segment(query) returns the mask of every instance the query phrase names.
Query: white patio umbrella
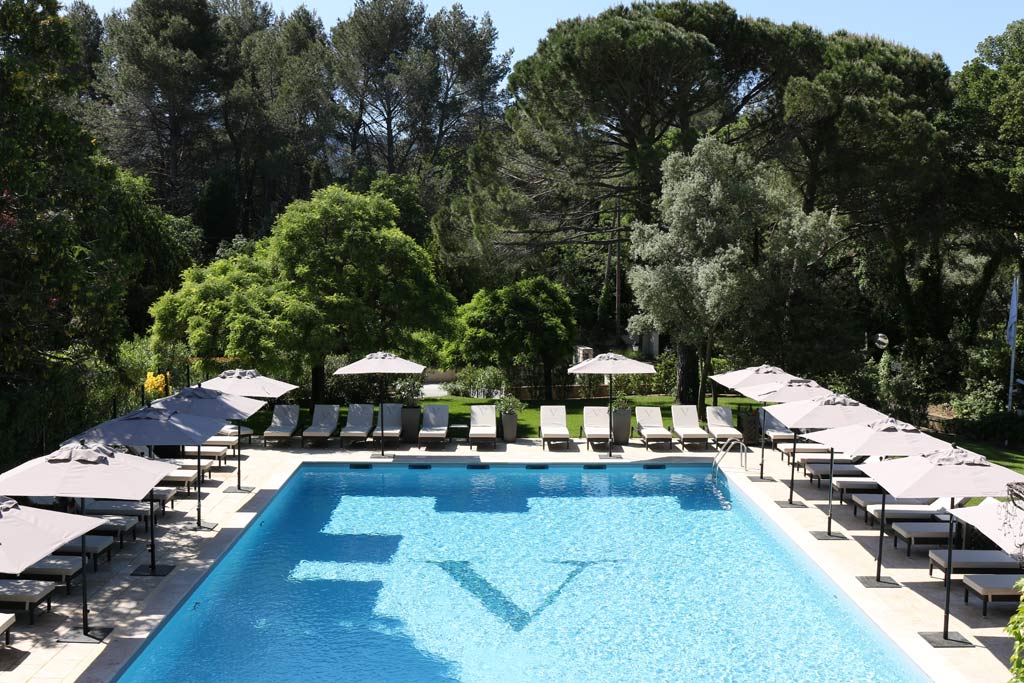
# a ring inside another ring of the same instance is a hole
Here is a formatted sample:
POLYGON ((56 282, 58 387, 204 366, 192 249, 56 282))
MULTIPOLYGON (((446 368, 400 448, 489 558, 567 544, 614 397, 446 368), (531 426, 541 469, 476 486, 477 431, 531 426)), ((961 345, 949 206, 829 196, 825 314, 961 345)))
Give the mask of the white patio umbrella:
MULTIPOLYGON (((257 412, 266 405, 265 401, 226 393, 200 385, 196 387, 187 387, 168 397, 154 401, 151 405, 156 408, 223 420, 244 420, 257 412)), ((233 489, 224 489, 228 492, 248 492, 252 489, 243 489, 241 481, 241 462, 240 451, 241 429, 240 424, 236 432, 239 442, 236 446, 236 463, 237 486, 233 489)))
POLYGON ((96 643, 102 641, 112 629, 106 628, 90 629, 88 620, 85 535, 105 522, 101 519, 21 506, 18 502, 5 496, 0 496, 0 573, 18 575, 27 569, 33 564, 74 539, 81 537, 82 585, 83 604, 82 611, 82 633, 61 638, 61 642, 79 642, 96 643))
POLYGON ((374 374, 379 375, 380 385, 378 426, 380 433, 381 456, 384 457, 384 428, 383 424, 385 391, 384 376, 398 374, 421 374, 426 367, 416 363, 386 352, 375 352, 367 355, 361 359, 337 369, 333 374, 338 375, 351 375, 374 374))
MULTIPOLYGON (((197 462, 201 456, 201 446, 212 436, 216 434, 227 424, 225 420, 200 416, 173 410, 164 410, 150 406, 145 406, 129 413, 96 426, 69 440, 64 444, 82 441, 111 445, 143 447, 151 448, 157 446, 197 446, 197 462)), ((200 467, 195 486, 197 502, 196 529, 204 529, 201 519, 201 493, 202 471, 200 467)))
MULTIPOLYGON (((844 395, 829 392, 809 399, 790 402, 763 408, 764 412, 770 414, 793 431, 794 452, 791 462, 791 475, 789 501, 792 505, 795 481, 797 430, 822 429, 846 426, 886 418, 884 414, 844 395)), ((830 483, 829 490, 831 507, 831 480, 835 448, 830 450, 830 483)))
MULTIPOLYGON (((791 376, 787 378, 767 373, 752 376, 764 379, 766 383, 739 384, 736 389, 740 393, 763 404, 805 400, 818 396, 832 394, 830 390, 811 380, 791 376)), ((766 425, 766 413, 761 409, 761 449, 760 478, 764 480, 764 459, 765 453, 764 440, 766 425)))
POLYGON ((784 382, 793 379, 802 379, 796 376, 786 372, 780 368, 764 364, 759 366, 755 366, 709 376, 711 379, 726 388, 736 390, 745 387, 784 382))
MULTIPOLYGON (((880 583, 885 521, 886 494, 896 497, 950 498, 949 510, 954 509, 956 498, 1006 495, 1008 485, 1024 482, 1024 476, 1007 468, 991 463, 981 455, 953 446, 921 456, 865 463, 857 467, 876 480, 883 489, 880 517, 880 535, 875 580, 880 583)), ((943 645, 949 643, 949 611, 953 544, 954 516, 949 514, 949 528, 945 577, 945 591, 944 624, 941 636, 943 645)), ((937 634, 923 634, 927 639, 937 634)), ((965 642, 961 636, 954 642, 965 642)))
MULTIPOLYGON (((924 433, 914 426, 890 417, 867 423, 850 425, 806 433, 804 438, 830 447, 832 453, 838 451, 850 456, 886 457, 895 456, 917 456, 948 448, 948 443, 924 433)), ((831 536, 832 512, 832 488, 830 485, 829 494, 828 529, 827 533, 831 536)))
POLYGON ((609 379, 609 424, 608 457, 612 457, 613 430, 612 425, 613 379, 616 374, 654 374, 656 370, 653 365, 639 361, 615 353, 603 353, 569 368, 567 373, 574 374, 590 374, 607 375, 609 379))
POLYGON ((232 369, 223 371, 219 376, 202 382, 200 386, 230 394, 255 398, 275 399, 299 387, 298 386, 262 375, 255 369, 232 369))
MULTIPOLYGON (((102 445, 73 444, 64 446, 54 453, 25 462, 0 476, 0 491, 17 496, 47 496, 72 498, 78 501, 90 497, 126 500, 141 500, 148 496, 150 503, 150 575, 165 575, 171 568, 156 566, 155 520, 152 490, 165 476, 177 468, 172 465, 113 451, 102 445)), ((89 629, 88 619, 85 541, 83 535, 82 556, 83 630, 81 636, 70 637, 71 642, 100 642, 111 629, 89 629)))
POLYGON ((994 502, 950 510, 952 515, 975 528, 992 541, 1004 552, 1019 557, 1024 556, 1024 530, 1021 526, 1022 511, 1010 502, 994 502))

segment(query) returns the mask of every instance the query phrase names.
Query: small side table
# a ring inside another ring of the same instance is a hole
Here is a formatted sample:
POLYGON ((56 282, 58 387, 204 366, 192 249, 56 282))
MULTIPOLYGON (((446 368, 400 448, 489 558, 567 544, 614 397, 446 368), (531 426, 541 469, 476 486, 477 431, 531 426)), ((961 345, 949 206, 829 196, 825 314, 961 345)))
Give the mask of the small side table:
POLYGON ((470 425, 466 424, 450 424, 448 430, 450 438, 457 442, 460 439, 467 443, 469 442, 469 433, 470 425))

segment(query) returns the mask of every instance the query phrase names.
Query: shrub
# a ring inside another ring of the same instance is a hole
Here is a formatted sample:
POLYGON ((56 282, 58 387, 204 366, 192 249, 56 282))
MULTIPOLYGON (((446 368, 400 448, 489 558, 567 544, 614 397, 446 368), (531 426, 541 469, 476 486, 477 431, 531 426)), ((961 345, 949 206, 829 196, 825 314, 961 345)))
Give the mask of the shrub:
POLYGON ((955 413, 956 418, 968 421, 986 420, 1004 410, 1002 393, 1003 389, 998 382, 991 379, 980 379, 968 378, 964 391, 952 399, 950 403, 955 413))
POLYGON ((525 404, 512 394, 504 394, 497 399, 495 403, 495 409, 499 415, 510 414, 514 414, 518 415, 526 408, 525 404))
POLYGON ((444 383, 443 387, 450 395, 478 398, 494 398, 503 392, 508 383, 506 376, 500 369, 492 366, 479 368, 472 366, 468 366, 458 371, 455 381, 444 383))

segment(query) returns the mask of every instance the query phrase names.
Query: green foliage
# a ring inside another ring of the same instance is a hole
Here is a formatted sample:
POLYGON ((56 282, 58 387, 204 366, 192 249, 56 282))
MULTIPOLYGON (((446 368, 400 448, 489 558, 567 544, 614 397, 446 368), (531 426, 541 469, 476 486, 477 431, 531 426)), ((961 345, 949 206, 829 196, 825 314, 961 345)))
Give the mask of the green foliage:
POLYGON ((471 301, 458 309, 459 329, 454 344, 464 363, 495 364, 508 371, 517 366, 540 365, 544 375, 545 395, 551 399, 553 371, 556 365, 563 363, 571 356, 575 325, 573 308, 563 289, 542 276, 516 282, 496 290, 480 290, 471 301))
POLYGON ((886 351, 878 363, 878 396, 883 412, 913 424, 923 424, 927 415, 929 400, 927 389, 927 379, 929 368, 916 359, 904 354, 899 355, 886 351))
POLYGON ((527 406, 515 396, 511 394, 504 394, 495 401, 495 406, 496 412, 500 415, 513 414, 518 415, 524 411, 527 406))
POLYGON ((454 381, 445 383, 443 387, 450 395, 478 398, 491 398, 502 393, 508 385, 508 379, 502 370, 494 366, 478 367, 470 365, 458 370, 454 381))
POLYGON ((958 394, 950 401, 958 420, 982 420, 1006 410, 1003 400, 1003 394, 1005 390, 999 383, 991 379, 984 379, 968 378, 963 392, 958 394))
MULTIPOLYGON (((1022 601, 1017 610, 1010 619, 1005 629, 1014 639, 1014 644, 1010 662, 1012 681, 1019 683, 1024 680, 1024 601, 1022 601)), ((1015 584, 1016 589, 1024 592, 1024 578, 1015 584)))

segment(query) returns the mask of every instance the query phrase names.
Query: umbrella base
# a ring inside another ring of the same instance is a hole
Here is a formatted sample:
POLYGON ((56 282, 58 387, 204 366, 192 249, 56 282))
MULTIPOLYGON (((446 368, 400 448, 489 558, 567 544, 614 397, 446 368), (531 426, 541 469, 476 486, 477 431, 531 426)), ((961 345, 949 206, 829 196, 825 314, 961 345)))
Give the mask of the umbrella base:
POLYGON ((100 644, 109 636, 113 629, 109 627, 91 627, 87 633, 79 631, 66 634, 58 639, 58 643, 91 644, 100 644))
POLYGON ((225 493, 251 493, 254 489, 254 487, 247 487, 229 486, 222 491, 225 493))
POLYGON ((215 523, 213 524, 197 524, 192 526, 191 528, 196 531, 215 531, 218 525, 215 523))
POLYGON ((948 637, 944 638, 942 632, 918 632, 932 647, 939 648, 971 648, 975 647, 973 643, 957 632, 949 632, 948 637))
POLYGON ((782 508, 805 508, 808 506, 804 503, 799 501, 788 502, 790 501, 776 501, 777 505, 782 508))
POLYGON ((138 566, 131 574, 133 576, 146 576, 161 577, 166 576, 174 569, 174 565, 164 565, 158 564, 152 567, 148 564, 138 566))
POLYGON ((826 531, 811 531, 812 536, 818 540, 828 541, 851 540, 845 535, 838 532, 834 532, 830 533, 826 531))
POLYGON ((748 478, 751 482, 760 483, 767 483, 777 481, 771 477, 767 477, 761 478, 763 477, 753 475, 749 475, 748 478))
POLYGON ((869 576, 857 576, 858 581, 866 588, 902 588, 901 584, 891 577, 887 576, 882 576, 880 580, 876 580, 875 575, 869 576))

